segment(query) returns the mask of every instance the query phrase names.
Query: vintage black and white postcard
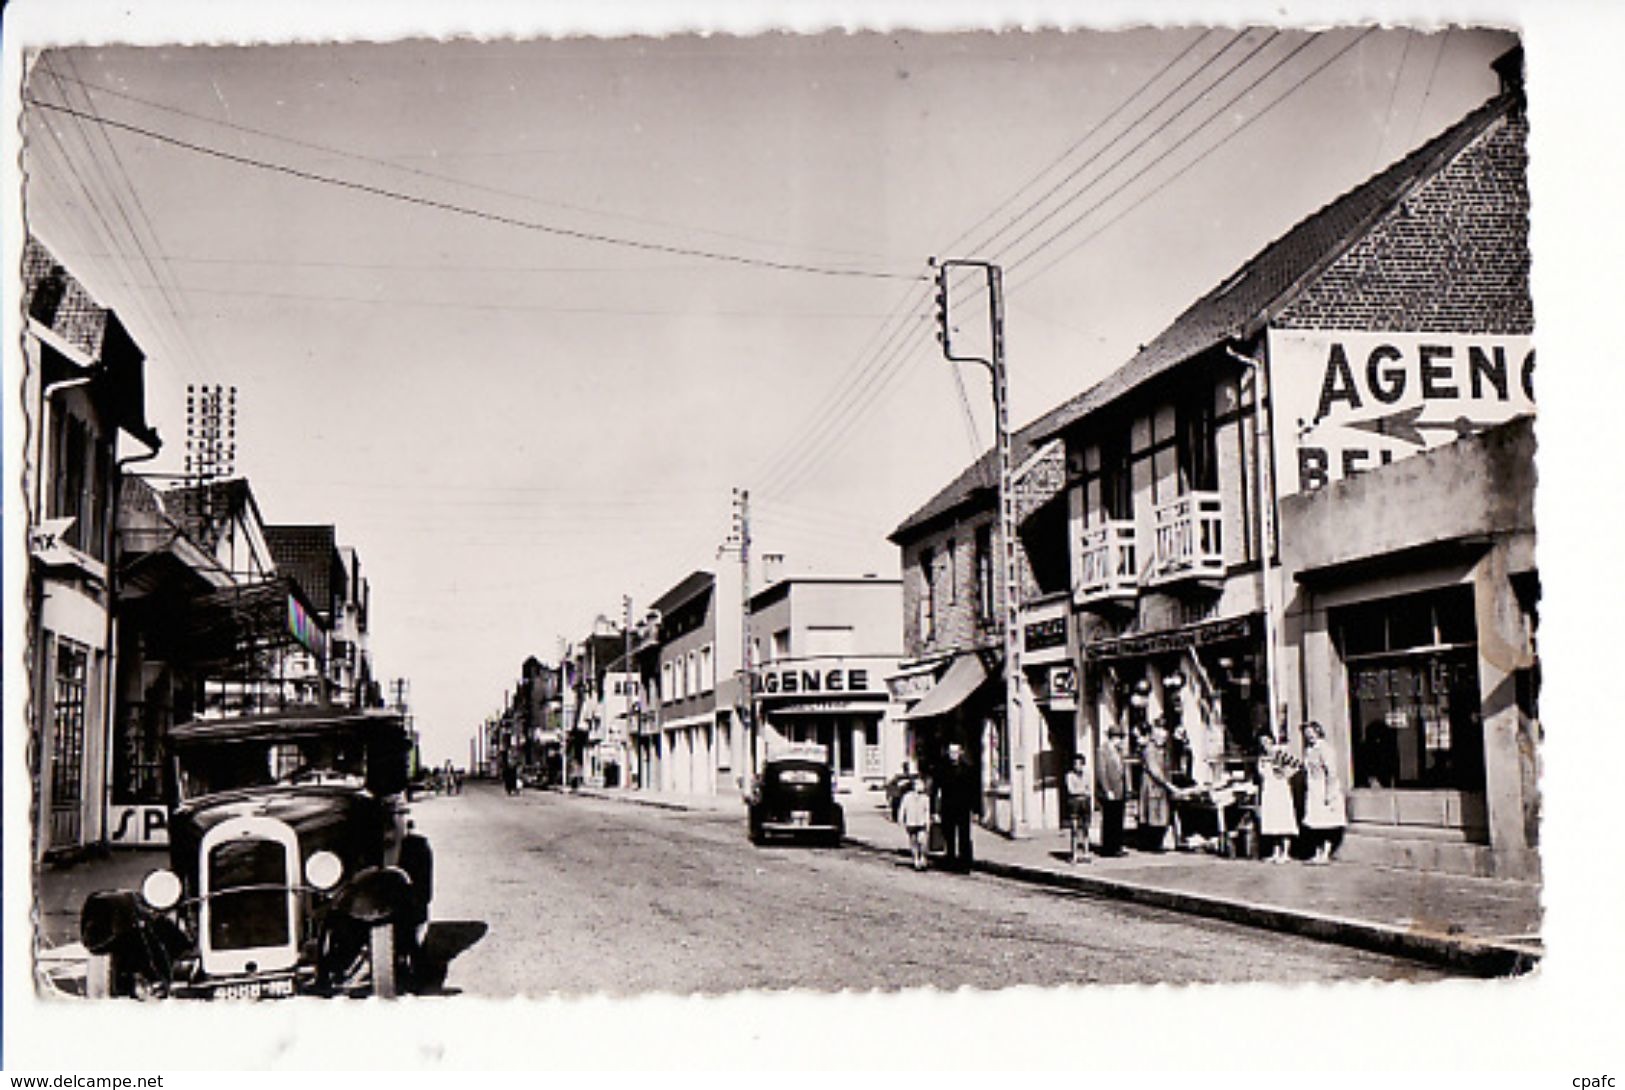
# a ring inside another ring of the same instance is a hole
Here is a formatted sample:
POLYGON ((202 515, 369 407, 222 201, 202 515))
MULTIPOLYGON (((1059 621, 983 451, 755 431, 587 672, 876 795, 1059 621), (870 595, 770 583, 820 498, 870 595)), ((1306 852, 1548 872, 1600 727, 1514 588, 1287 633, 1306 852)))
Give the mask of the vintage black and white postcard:
POLYGON ((1554 874, 1617 897, 1617 853, 1590 879, 1571 870, 1601 848, 1547 780, 1549 732, 1585 750, 1613 717, 1562 702, 1562 601, 1616 568, 1566 538, 1609 534, 1611 497, 1555 439, 1605 360, 1577 352, 1559 239, 1572 209, 1540 162, 1577 162, 1557 48, 1520 9, 1300 13, 1243 5, 1218 17, 1179 7, 1155 19, 1065 11, 720 12, 311 13, 311 21, 214 9, 174 24, 129 13, 79 25, 10 12, 5 91, 15 110, 6 241, 7 1053, 69 1065, 91 1023, 145 1056, 139 1025, 242 1026, 240 1055, 208 1047, 203 1064, 515 1065, 774 1062, 719 1027, 810 1020, 818 1050, 784 1064, 1167 1065, 1243 1070, 1307 1004, 1326 1017, 1292 1029, 1291 1064, 1382 1066, 1387 1029, 1400 1062, 1508 1067, 1446 1043, 1512 1023, 1574 978, 1547 929, 1554 874), (638 1030, 643 1000, 701 1035, 638 1030), (1156 1053, 1154 1025, 1197 1054, 1156 1053))

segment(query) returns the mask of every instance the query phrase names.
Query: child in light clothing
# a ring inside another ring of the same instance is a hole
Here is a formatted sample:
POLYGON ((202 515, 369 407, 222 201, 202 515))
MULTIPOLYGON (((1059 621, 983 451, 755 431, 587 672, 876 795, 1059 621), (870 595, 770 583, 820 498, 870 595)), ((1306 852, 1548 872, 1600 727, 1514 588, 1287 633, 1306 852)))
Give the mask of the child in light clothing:
POLYGON ((908 792, 903 798, 899 808, 899 821, 904 827, 908 835, 913 865, 918 872, 926 869, 927 840, 931 817, 930 797, 921 778, 915 777, 908 792))

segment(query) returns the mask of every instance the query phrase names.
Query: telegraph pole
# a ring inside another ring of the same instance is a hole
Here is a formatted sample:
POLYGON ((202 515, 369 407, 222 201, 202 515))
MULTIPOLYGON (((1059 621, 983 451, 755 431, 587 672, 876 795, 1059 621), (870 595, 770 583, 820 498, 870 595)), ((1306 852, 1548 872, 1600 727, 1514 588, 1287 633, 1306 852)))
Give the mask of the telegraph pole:
POLYGON ((750 557, 751 534, 750 525, 750 499, 748 490, 735 488, 733 492, 735 511, 735 529, 738 541, 741 572, 741 670, 740 683, 742 727, 749 753, 749 775, 752 783, 758 771, 757 749, 758 741, 754 699, 754 663, 750 635, 750 602, 751 598, 750 557))
POLYGON ((635 747, 632 712, 633 685, 632 648, 633 603, 630 595, 623 595, 622 601, 623 609, 623 717, 625 724, 625 777, 622 788, 633 787, 633 768, 635 747))
POLYGON ((1001 266, 989 262, 957 259, 931 260, 937 268, 937 301, 938 337, 948 362, 972 362, 984 366, 989 372, 994 403, 997 471, 997 581, 1003 592, 1001 615, 1005 700, 1005 725, 1000 737, 1001 760, 1010 789, 1012 835, 1023 835, 1028 829, 1027 801, 1029 773, 1023 723, 1019 700, 1020 666, 1019 594, 1016 555, 1016 528, 1004 334, 1004 316, 1001 266), (950 272, 956 269, 981 270, 985 276, 991 337, 990 357, 955 353, 949 313, 950 272))

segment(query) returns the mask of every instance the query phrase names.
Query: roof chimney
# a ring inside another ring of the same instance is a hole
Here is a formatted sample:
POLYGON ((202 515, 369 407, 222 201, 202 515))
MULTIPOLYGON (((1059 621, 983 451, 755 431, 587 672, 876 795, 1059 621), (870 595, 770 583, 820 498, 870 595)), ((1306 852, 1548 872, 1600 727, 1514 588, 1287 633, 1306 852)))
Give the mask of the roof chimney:
POLYGON ((762 559, 764 584, 772 584, 784 579, 785 559, 785 553, 764 553, 762 559))
POLYGON ((1492 63, 1492 67, 1500 77, 1501 95, 1515 95, 1521 107, 1524 101, 1524 53, 1521 43, 1500 56, 1492 63))

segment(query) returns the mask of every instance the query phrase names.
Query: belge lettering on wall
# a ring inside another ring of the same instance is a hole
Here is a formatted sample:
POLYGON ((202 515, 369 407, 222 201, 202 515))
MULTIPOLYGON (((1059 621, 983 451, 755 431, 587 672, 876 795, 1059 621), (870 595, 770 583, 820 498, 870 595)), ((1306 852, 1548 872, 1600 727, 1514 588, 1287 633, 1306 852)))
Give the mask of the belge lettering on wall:
POLYGON ((1269 333, 1277 482, 1281 496, 1309 491, 1534 412, 1535 349, 1529 336, 1273 330, 1269 333))

